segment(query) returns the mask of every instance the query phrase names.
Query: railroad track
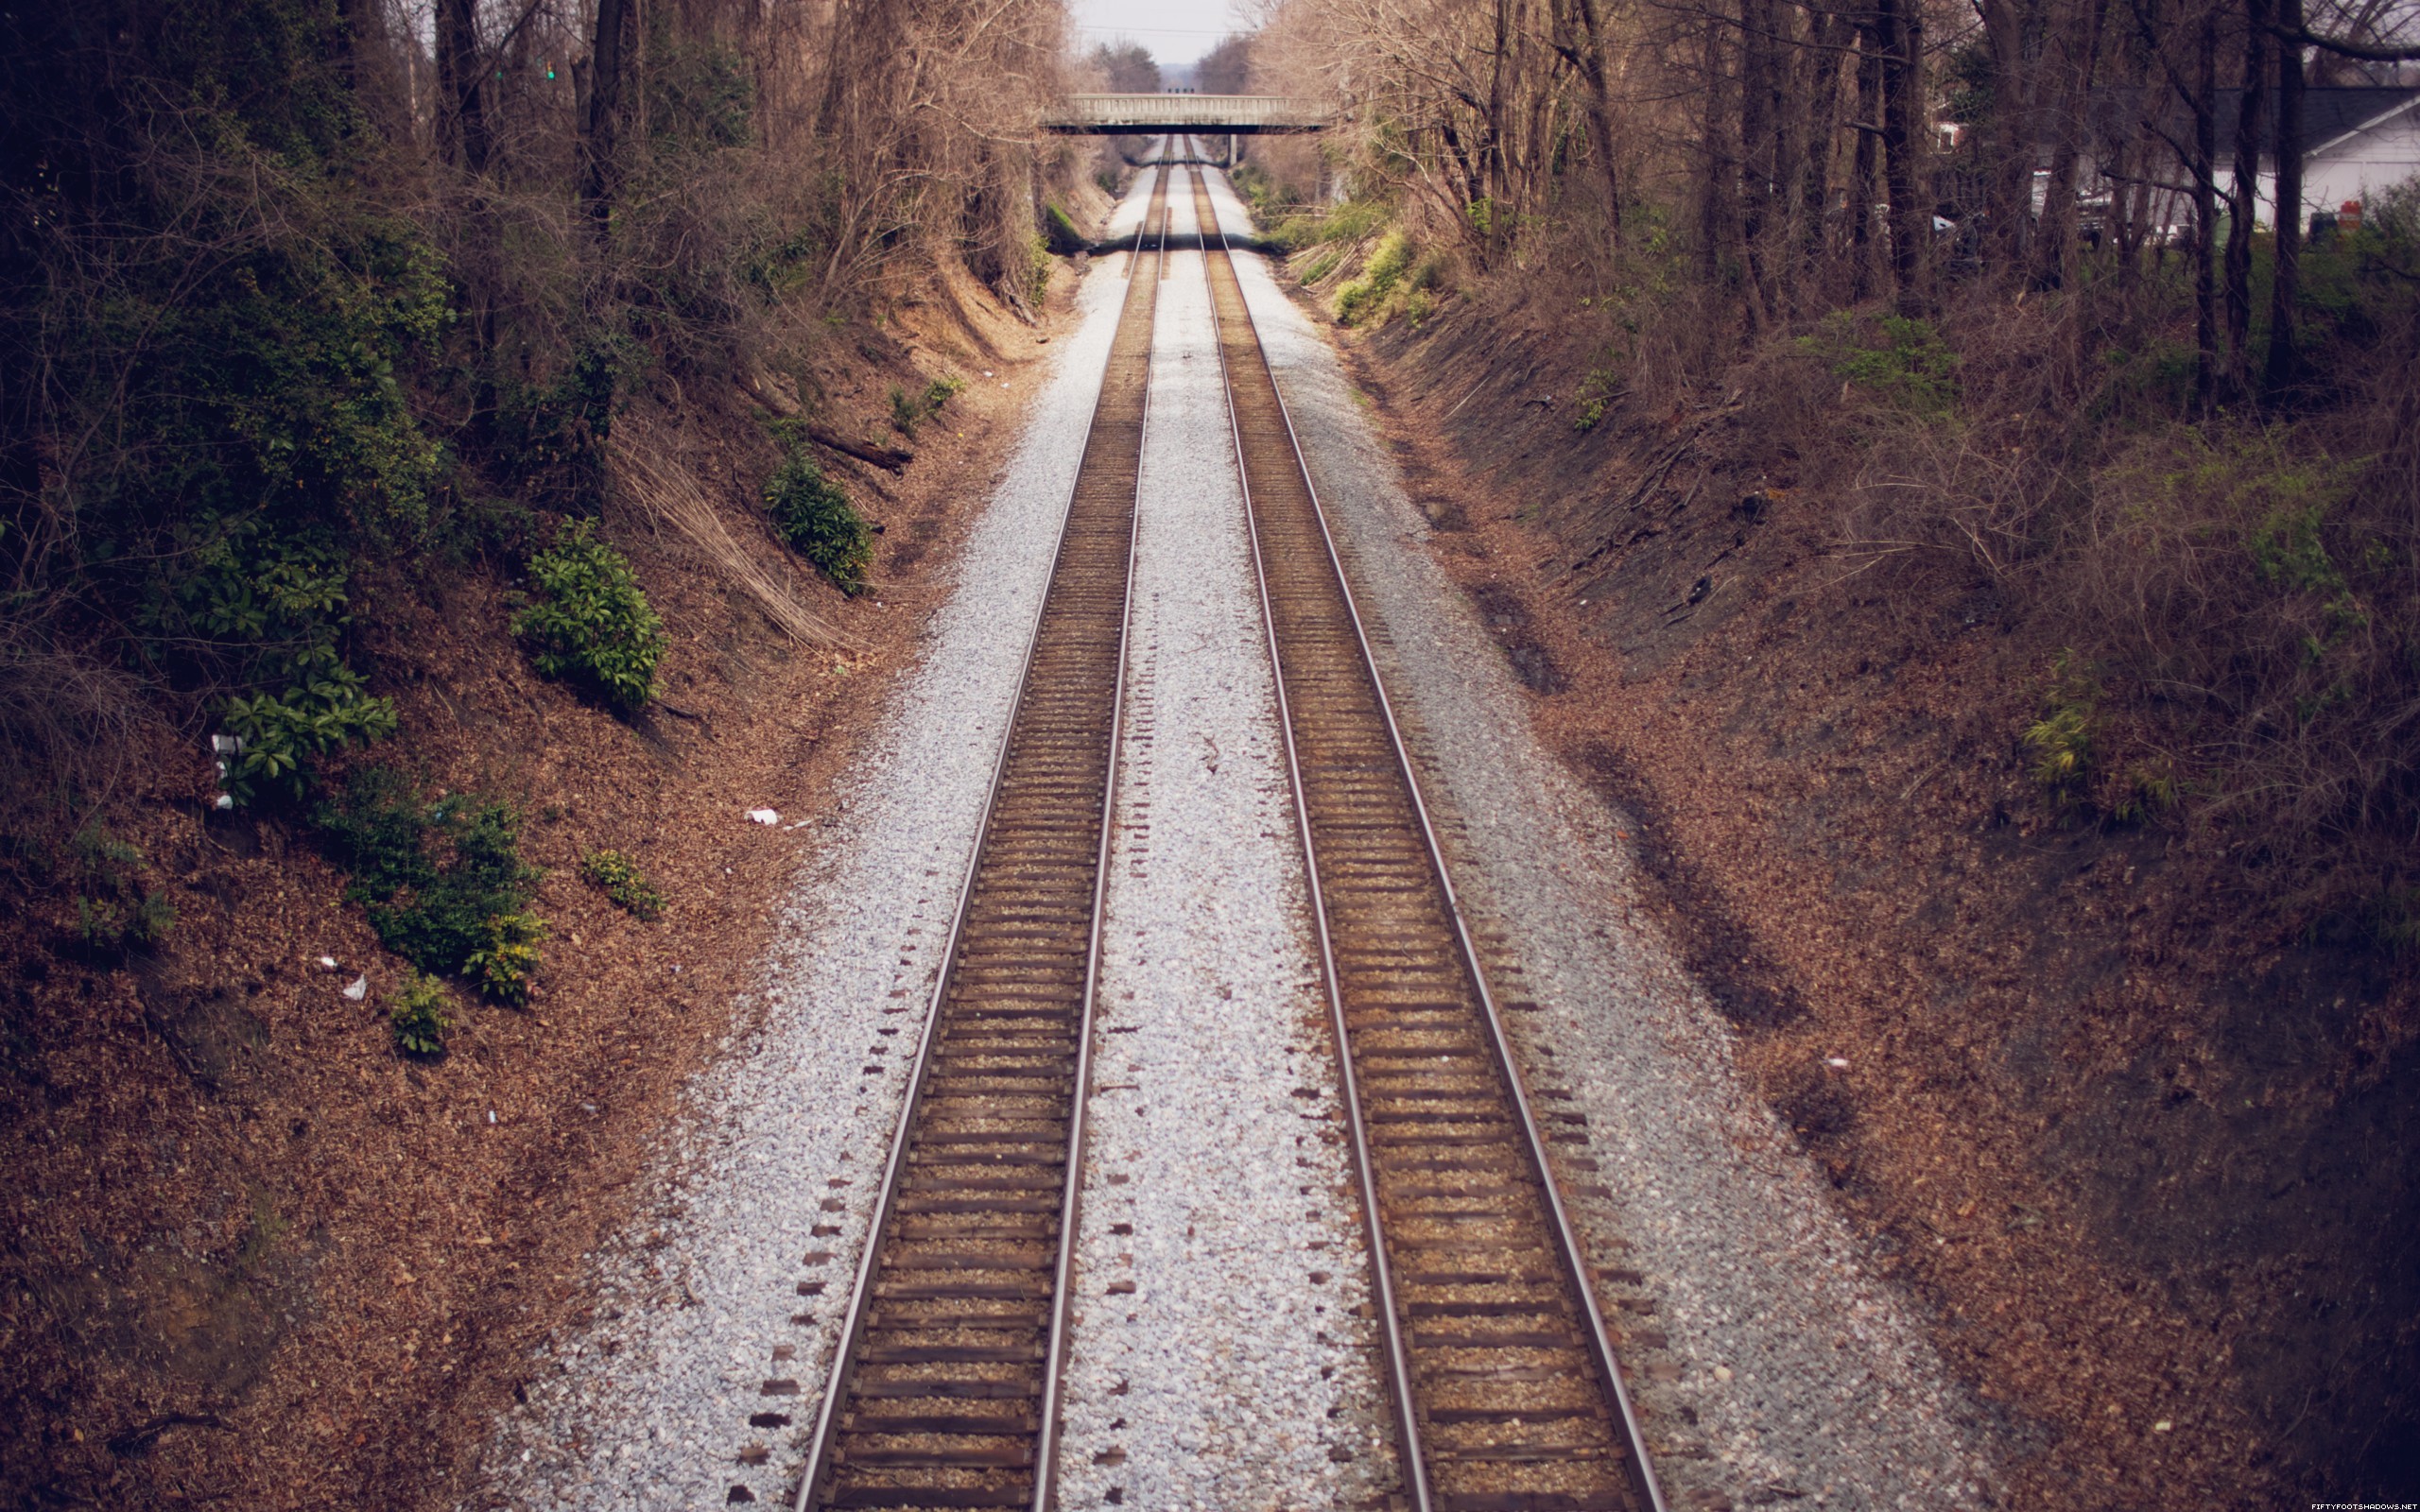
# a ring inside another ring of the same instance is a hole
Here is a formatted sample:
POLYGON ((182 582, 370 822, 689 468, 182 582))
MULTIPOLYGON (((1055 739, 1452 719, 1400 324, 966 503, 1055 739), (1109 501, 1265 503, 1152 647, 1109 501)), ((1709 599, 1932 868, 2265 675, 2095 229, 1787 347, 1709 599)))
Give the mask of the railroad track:
POLYGON ((1125 665, 1127 612, 1153 317, 1166 254, 1167 169, 1163 168, 1145 219, 1160 232, 1149 254, 1139 239, 1096 409, 913 1074, 799 1492, 797 1508, 1048 1507, 1090 1056, 1092 1008, 1125 665))
POLYGON ((1342 1103, 1372 1245, 1373 1291, 1402 1453, 1405 1492, 1415 1512, 1662 1512, 1662 1501, 1578 1243, 1553 1180, 1545 1143, 1519 1077, 1289 418, 1265 357, 1202 177, 1188 169, 1205 247, 1218 334, 1307 869, 1314 919, 1340 1061, 1342 1103))
MULTIPOLYGON (((1406 1500, 1416 1512, 1663 1512, 1660 1499, 1578 1246, 1288 416, 1260 346, 1201 174, 1187 169, 1205 260, 1340 1063, 1345 1115, 1368 1231, 1384 1370, 1396 1418, 1406 1500)), ((1118 732, 1152 321, 1168 253, 1169 141, 1144 224, 1079 475, 916 1063, 798 1495, 799 1512, 826 1508, 1049 1507, 1118 732)))

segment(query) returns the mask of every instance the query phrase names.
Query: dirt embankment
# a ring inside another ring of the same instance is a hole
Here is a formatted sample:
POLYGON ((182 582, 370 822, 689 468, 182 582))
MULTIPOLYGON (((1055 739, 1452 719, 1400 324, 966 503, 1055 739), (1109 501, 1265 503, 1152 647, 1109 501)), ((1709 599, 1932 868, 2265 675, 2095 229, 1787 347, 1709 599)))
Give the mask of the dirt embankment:
POLYGON ((1478 298, 1415 329, 1403 320, 1346 344, 1437 531, 1432 545, 1496 628, 1546 736, 1633 819, 1641 859, 1668 894, 1669 926, 1738 1031, 1742 1063, 1926 1304, 1944 1354, 2007 1419, 2016 1504, 2136 1509, 2245 1506, 2420 1486, 2414 1403, 2420 1113, 2395 1082, 2412 1057, 2392 1027, 2411 1007, 2410 980, 2366 944, 2332 942, 2266 902, 2256 879, 2180 820, 2130 829, 2059 822, 2028 775, 2018 733, 2037 716, 2059 628, 1950 573, 1866 574, 1839 545, 1841 501, 1807 431, 1754 386, 1651 415, 1612 404, 1593 430, 1574 425, 1590 354, 1551 309, 1478 298))
MULTIPOLYGON (((810 851, 851 840, 824 796, 895 673, 908 664, 954 543, 982 499, 1046 339, 959 276, 908 296, 878 323, 836 329, 806 376, 829 428, 890 444, 890 389, 953 375, 968 386, 920 429, 902 475, 824 457, 881 531, 872 593, 846 601, 778 545, 754 501, 776 455, 752 410, 767 393, 688 394, 684 409, 626 417, 649 437, 655 475, 693 479, 730 541, 712 548, 619 489, 602 531, 628 555, 669 633, 656 704, 627 722, 537 677, 508 633, 507 583, 478 564, 442 565, 355 593, 374 689, 399 702, 403 732, 364 755, 414 772, 429 791, 471 789, 509 799, 526 818, 524 854, 547 871, 534 907, 550 924, 540 982, 526 1009, 459 1004, 447 1057, 424 1065, 398 1057, 384 1014, 401 973, 297 821, 212 813, 205 754, 164 743, 107 799, 112 833, 137 847, 178 916, 157 952, 98 963, 77 954, 73 899, 22 864, 7 870, 10 982, 0 1014, 0 1503, 406 1508, 449 1505, 539 1339, 579 1306, 579 1258, 613 1221, 683 1083, 747 1011, 787 881, 810 851), (669 900, 654 923, 619 912, 578 875, 579 855, 599 847, 630 852, 669 900), (779 585, 855 643, 838 653, 786 637, 740 582, 743 567, 779 585), (756 806, 780 812, 773 828, 745 818, 756 806)), ((1061 268, 1048 306, 1063 311, 1072 279, 1061 268)))

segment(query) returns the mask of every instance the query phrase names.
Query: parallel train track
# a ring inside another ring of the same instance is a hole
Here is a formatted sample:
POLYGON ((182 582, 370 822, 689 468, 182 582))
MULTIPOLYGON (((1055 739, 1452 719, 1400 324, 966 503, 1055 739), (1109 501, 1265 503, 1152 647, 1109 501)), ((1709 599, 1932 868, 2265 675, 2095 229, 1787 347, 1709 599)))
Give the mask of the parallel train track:
POLYGON ((1167 232, 1166 168, 1145 219, 1161 227, 1158 249, 1135 253, 1101 388, 931 1009, 800 1490, 800 1512, 825 1507, 1048 1507, 1098 962, 1126 644, 1137 483, 1148 408, 1150 349, 1167 232))
MULTIPOLYGON (((1286 410, 1262 352, 1202 178, 1189 174, 1205 258, 1342 1080, 1407 1497, 1415 1512, 1662 1512, 1661 1501, 1573 1235, 1286 410)), ((799 1507, 1049 1507, 1117 739, 1152 320, 1167 258, 1170 166, 1160 168, 1057 556, 814 1435, 799 1507)))
POLYGON ((1205 244, 1220 348, 1335 1034, 1340 1047, 1344 1108, 1373 1247, 1373 1282, 1409 1501, 1417 1512, 1658 1512, 1663 1504, 1581 1253, 1431 825, 1292 425, 1248 309, 1203 180, 1195 174, 1193 192, 1205 244))

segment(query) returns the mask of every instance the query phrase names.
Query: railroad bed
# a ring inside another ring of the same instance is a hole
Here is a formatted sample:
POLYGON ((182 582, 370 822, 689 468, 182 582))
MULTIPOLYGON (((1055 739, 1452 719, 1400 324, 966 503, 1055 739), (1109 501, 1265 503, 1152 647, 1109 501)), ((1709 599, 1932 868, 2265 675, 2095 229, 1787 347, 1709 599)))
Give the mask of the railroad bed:
MULTIPOLYGON (((1201 236, 1304 855, 1362 1212, 1406 1503, 1424 1512, 1647 1512, 1662 1505, 1535 1118, 1528 1104, 1274 379, 1268 368, 1201 172, 1186 170, 1201 236)), ((800 1489, 801 1512, 819 1507, 1049 1507, 1080 1165, 1108 832, 1126 665, 1125 635, 1157 284, 1167 274, 1169 166, 1164 166, 1144 222, 1099 399, 1012 720, 800 1489)))
MULTIPOLYGON (((1136 254, 1064 526, 920 1053, 803 1485, 801 1505, 835 1507, 1005 1507, 1047 1505, 1083 1111, 1106 847, 1122 688, 1136 490, 1148 400, 1149 350, 1164 249, 1136 254)), ((1145 217, 1166 236, 1165 177, 1145 217)))

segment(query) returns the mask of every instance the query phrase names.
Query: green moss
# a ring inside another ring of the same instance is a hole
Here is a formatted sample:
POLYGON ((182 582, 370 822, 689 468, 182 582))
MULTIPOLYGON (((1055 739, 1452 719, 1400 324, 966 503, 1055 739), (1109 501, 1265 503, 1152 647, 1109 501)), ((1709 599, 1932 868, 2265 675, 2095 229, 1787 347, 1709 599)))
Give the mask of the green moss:
POLYGON ((1069 256, 1086 249, 1089 244, 1066 214, 1055 204, 1046 204, 1043 231, 1049 252, 1062 256, 1069 256))

